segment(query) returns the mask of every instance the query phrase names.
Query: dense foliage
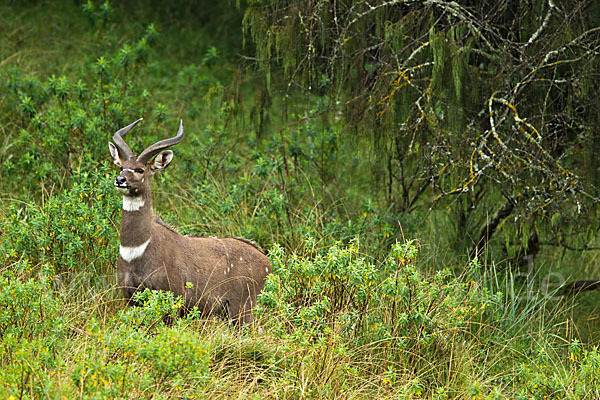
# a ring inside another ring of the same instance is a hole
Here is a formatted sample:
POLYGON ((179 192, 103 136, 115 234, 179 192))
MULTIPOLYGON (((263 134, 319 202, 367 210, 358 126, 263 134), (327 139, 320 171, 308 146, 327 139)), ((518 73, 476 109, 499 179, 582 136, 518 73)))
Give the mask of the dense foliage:
POLYGON ((379 198, 398 213, 409 213, 416 209, 451 209, 455 215, 455 230, 459 246, 480 253, 501 224, 505 227, 506 253, 511 257, 517 250, 534 257, 540 244, 591 248, 598 231, 597 205, 599 198, 597 170, 599 107, 599 8, 591 1, 460 1, 338 1, 320 0, 307 2, 289 1, 249 2, 243 25, 256 46, 259 67, 268 77, 277 72, 289 83, 283 88, 267 84, 267 93, 285 92, 284 102, 290 104, 299 87, 321 99, 313 116, 342 114, 346 135, 357 134, 374 153, 372 165, 379 198))
POLYGON ((598 70, 598 29, 593 24, 600 9, 591 3, 447 2, 280 1, 216 2, 88 2, 0 3, 0 330, 0 398, 305 398, 488 399, 595 398, 599 397, 600 356, 596 342, 595 297, 562 298, 554 281, 597 271, 594 244, 597 240, 595 158, 598 70), (154 207, 183 234, 250 237, 268 251, 273 269, 255 311, 259 325, 236 330, 220 319, 202 319, 196 309, 177 319, 182 300, 169 293, 145 291, 135 295, 140 307, 127 308, 120 298, 115 277, 121 198, 111 185, 115 175, 106 144, 116 129, 142 116, 145 120, 127 139, 135 151, 173 134, 180 118, 184 120, 185 140, 175 148, 174 165, 153 179, 154 207), (535 268, 520 270, 517 255, 538 255, 535 268))

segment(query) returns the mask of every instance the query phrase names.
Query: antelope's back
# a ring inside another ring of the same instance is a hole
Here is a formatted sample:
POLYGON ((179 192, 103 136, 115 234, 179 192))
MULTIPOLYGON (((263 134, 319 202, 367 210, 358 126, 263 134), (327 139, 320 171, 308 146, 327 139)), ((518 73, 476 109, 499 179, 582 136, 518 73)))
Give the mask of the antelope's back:
POLYGON ((195 276, 195 283, 206 282, 209 286, 218 285, 218 289, 214 289, 213 293, 230 290, 232 286, 251 286, 256 294, 263 290, 266 277, 271 271, 269 260, 263 251, 255 244, 249 240, 237 238, 214 238, 186 237, 186 248, 182 250, 180 266, 186 265, 184 274, 187 280, 195 276))
POLYGON ((245 271, 247 276, 254 280, 258 292, 262 291, 267 275, 271 272, 271 268, 268 257, 258 245, 252 241, 241 238, 224 238, 218 239, 225 242, 229 248, 234 249, 234 255, 231 259, 229 267, 229 273, 234 274, 240 274, 235 271, 237 263, 241 268, 238 270, 245 271))

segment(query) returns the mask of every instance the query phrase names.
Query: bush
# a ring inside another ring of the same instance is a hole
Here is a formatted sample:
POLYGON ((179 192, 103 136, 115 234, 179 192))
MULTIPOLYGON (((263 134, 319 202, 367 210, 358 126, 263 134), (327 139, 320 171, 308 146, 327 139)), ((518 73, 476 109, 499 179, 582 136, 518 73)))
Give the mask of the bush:
POLYGON ((91 342, 90 348, 72 360, 75 364, 71 373, 71 380, 77 391, 81 391, 89 396, 98 396, 106 398, 149 395, 169 392, 173 396, 186 392, 193 393, 196 386, 204 384, 209 377, 210 347, 192 326, 197 315, 193 313, 187 317, 179 319, 168 325, 163 323, 165 315, 173 317, 183 303, 181 298, 174 298, 172 293, 146 290, 136 295, 136 300, 142 305, 121 310, 103 326, 100 322, 95 319, 86 324, 86 332, 91 342))
MULTIPOLYGON (((52 265, 45 265, 38 279, 32 278, 22 281, 5 272, 0 275, 0 397, 6 398, 15 393, 27 393, 31 396, 40 398, 45 397, 46 390, 51 381, 51 377, 41 371, 51 370, 60 364, 60 358, 56 356, 62 351, 67 337, 68 324, 63 312, 64 305, 55 295, 51 288, 51 282, 54 277, 52 265)), ((29 263, 22 261, 13 266, 18 270, 26 270, 30 268, 29 263)))
MULTIPOLYGON (((75 165, 89 169, 97 167, 97 160, 106 157, 107 132, 112 132, 151 110, 152 106, 150 93, 132 82, 145 68, 148 43, 156 34, 154 27, 150 25, 133 50, 129 43, 118 49, 116 38, 102 47, 105 54, 85 60, 82 73, 76 78, 52 75, 45 81, 25 71, 18 65, 0 66, 0 74, 3 78, 0 87, 8 100, 0 105, 4 121, 14 131, 8 153, 2 162, 3 189, 7 192, 36 192, 41 184, 63 188, 64 178, 74 170, 75 165)), ((165 117, 167 112, 165 106, 159 104, 160 113, 165 117)))
POLYGON ((346 336, 363 340, 368 337, 375 341, 401 337, 414 338, 423 343, 431 343, 441 332, 464 327, 473 314, 480 314, 493 299, 478 291, 469 290, 474 283, 471 279, 465 283, 451 279, 449 270, 442 270, 430 277, 424 276, 417 267, 419 251, 415 241, 393 244, 390 253, 380 265, 376 266, 359 253, 359 242, 355 239, 348 247, 339 243, 324 250, 315 250, 312 239, 308 239, 302 252, 287 256, 281 247, 275 246, 270 253, 274 273, 268 277, 265 289, 259 298, 260 312, 266 314, 276 314, 285 321, 285 325, 296 328, 311 327, 321 333, 326 325, 337 325, 346 336))
POLYGON ((84 272, 96 275, 107 271, 108 266, 113 266, 119 252, 115 246, 118 235, 114 222, 120 211, 120 197, 114 193, 112 182, 113 178, 105 166, 91 171, 76 171, 72 179, 72 185, 61 193, 49 198, 41 206, 32 201, 22 205, 13 201, 8 209, 8 215, 5 221, 3 233, 0 237, 0 257, 7 262, 26 258, 31 265, 50 264, 56 266, 56 273, 84 272))
MULTIPOLYGON (((297 363, 305 363, 305 357, 330 357, 340 363, 334 378, 339 380, 369 371, 373 374, 386 374, 388 382, 403 381, 395 365, 409 365, 416 370, 429 368, 430 365, 448 365, 420 378, 413 393, 433 390, 432 385, 449 377, 450 371, 458 366, 453 364, 450 350, 466 339, 470 329, 485 320, 490 324, 496 321, 486 313, 498 299, 479 288, 467 273, 462 279, 452 279, 449 270, 442 270, 428 277, 418 270, 419 248, 415 241, 395 244, 384 261, 376 265, 361 255, 358 239, 348 245, 337 244, 325 249, 315 248, 313 239, 309 238, 300 252, 288 255, 277 245, 269 254, 274 272, 268 276, 265 288, 259 297, 258 311, 271 332, 283 339, 290 339, 293 344, 289 351, 298 355, 297 363), (364 362, 358 370, 355 364, 357 359, 368 359, 377 357, 378 363, 364 362)), ((473 265, 470 270, 476 271, 477 267, 473 265)))

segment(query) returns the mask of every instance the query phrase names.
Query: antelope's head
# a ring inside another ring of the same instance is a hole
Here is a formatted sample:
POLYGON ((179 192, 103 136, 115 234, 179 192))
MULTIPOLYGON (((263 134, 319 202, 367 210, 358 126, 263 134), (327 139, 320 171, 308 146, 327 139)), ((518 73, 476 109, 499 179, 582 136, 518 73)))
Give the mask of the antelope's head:
POLYGON ((120 167, 121 172, 115 179, 114 183, 115 187, 125 195, 132 196, 139 196, 150 191, 150 179, 152 175, 168 166, 172 160, 173 156, 173 152, 165 149, 178 143, 183 139, 183 126, 181 120, 177 136, 157 142, 144 150, 137 158, 122 137, 143 119, 138 120, 116 132, 113 137, 113 143, 109 141, 109 150, 114 164, 120 167))

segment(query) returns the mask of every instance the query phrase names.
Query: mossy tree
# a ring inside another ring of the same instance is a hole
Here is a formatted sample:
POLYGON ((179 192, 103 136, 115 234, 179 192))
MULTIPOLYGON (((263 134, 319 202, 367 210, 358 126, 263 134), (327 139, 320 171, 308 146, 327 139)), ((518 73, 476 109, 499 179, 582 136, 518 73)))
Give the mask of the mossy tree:
POLYGON ((256 45, 257 65, 266 72, 266 90, 276 97, 278 89, 284 101, 297 94, 319 99, 319 115, 328 114, 332 120, 342 111, 346 135, 367 144, 374 157, 374 180, 379 183, 380 197, 399 214, 419 208, 450 209, 459 245, 480 254, 496 230, 503 226, 510 254, 535 253, 541 243, 587 249, 597 235, 598 192, 597 177, 598 161, 592 156, 598 149, 600 60, 598 17, 600 6, 588 1, 519 1, 448 2, 432 0, 406 1, 315 0, 306 2, 288 1, 248 1, 244 21, 246 36, 256 45), (271 84, 271 73, 283 74, 287 84, 282 89, 271 84))

